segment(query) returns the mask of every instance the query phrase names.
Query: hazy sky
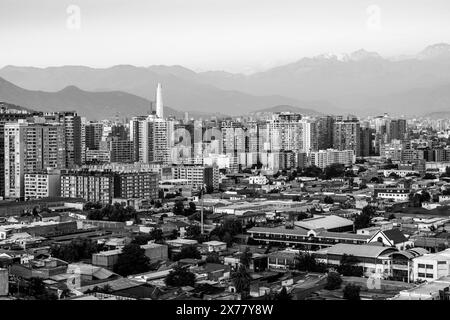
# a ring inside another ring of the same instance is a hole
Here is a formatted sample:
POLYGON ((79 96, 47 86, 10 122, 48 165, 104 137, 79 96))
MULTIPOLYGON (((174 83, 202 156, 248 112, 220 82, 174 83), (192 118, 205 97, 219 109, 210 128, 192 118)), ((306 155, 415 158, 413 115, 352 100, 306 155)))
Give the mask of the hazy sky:
POLYGON ((440 42, 450 42, 450 0, 307 0, 62 0, 0 0, 0 65, 54 66, 59 65, 86 65, 96 67, 105 67, 118 64, 131 64, 141 66, 160 64, 172 65, 177 64, 197 70, 219 69, 236 72, 246 72, 258 70, 327 52, 339 53, 350 52, 363 48, 386 56, 416 53, 428 45, 440 42), (79 20, 76 9, 67 11, 70 5, 76 5, 80 10, 79 20))

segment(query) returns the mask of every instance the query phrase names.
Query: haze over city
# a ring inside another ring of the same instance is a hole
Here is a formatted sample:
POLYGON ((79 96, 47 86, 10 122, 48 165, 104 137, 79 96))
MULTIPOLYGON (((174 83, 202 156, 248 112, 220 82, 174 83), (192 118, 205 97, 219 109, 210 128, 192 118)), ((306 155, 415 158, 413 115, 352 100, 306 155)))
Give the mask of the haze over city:
POLYGON ((190 1, 174 0, 135 0, 132 5, 123 0, 34 1, 18 0, 5 0, 0 2, 0 34, 2 45, 9 49, 3 51, 0 65, 13 65, 42 67, 68 65, 81 65, 95 67, 108 67, 119 64, 130 64, 139 66, 160 65, 182 65, 196 71, 219 70, 242 73, 247 73, 265 70, 271 67, 330 52, 336 54, 353 52, 362 49, 378 52, 387 57, 415 54, 428 45, 448 41, 450 2, 443 0, 433 1, 433 7, 425 0, 374 1, 346 0, 341 1, 255 0, 242 1, 194 0, 190 1))

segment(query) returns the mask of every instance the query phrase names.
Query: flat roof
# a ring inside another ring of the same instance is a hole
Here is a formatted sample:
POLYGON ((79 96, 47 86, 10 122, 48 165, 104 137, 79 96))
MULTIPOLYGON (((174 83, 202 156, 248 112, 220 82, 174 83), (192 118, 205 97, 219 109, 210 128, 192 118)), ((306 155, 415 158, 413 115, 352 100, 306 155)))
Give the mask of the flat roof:
POLYGON ((99 252, 93 255, 100 255, 107 256, 121 254, 122 252, 122 250, 120 249, 114 249, 116 250, 103 251, 99 252))

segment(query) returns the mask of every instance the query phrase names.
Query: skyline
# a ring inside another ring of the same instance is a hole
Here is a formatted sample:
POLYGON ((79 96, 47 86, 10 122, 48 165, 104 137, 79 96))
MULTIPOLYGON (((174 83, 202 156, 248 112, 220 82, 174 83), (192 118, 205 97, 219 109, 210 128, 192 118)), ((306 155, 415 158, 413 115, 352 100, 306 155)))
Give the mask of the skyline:
POLYGON ((0 66, 15 65, 42 67, 64 65, 83 65, 100 68, 123 64, 131 64, 139 66, 158 65, 182 65, 195 71, 218 70, 241 73, 250 73, 329 52, 335 53, 352 52, 363 48, 368 51, 375 51, 386 57, 416 54, 430 44, 448 42, 450 4, 445 1, 434 1, 432 9, 424 0, 410 1, 357 1, 347 0, 336 3, 324 0, 313 3, 286 0, 281 3, 273 1, 247 1, 243 4, 234 0, 225 2, 195 0, 188 2, 176 0, 162 1, 135 1, 131 7, 121 0, 88 2, 84 0, 74 1, 45 1, 24 5, 24 0, 14 1, 5 0, 0 5, 0 35, 7 50, 0 62, 0 66))

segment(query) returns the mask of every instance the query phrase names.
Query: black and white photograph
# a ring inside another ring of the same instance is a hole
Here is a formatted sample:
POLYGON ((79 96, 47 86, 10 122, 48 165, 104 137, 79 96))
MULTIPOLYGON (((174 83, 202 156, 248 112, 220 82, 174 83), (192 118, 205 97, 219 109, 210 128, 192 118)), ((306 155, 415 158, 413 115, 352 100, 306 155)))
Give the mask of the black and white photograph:
POLYGON ((33 302, 48 303, 46 313, 65 301, 114 301, 108 305, 143 303, 143 309, 174 316, 198 319, 233 316, 276 319, 284 304, 291 315, 309 305, 325 310, 327 304, 356 302, 373 301, 450 300, 450 1, 444 0, 0 0, 0 308, 33 302))

